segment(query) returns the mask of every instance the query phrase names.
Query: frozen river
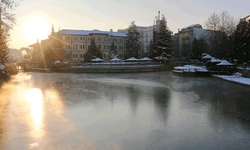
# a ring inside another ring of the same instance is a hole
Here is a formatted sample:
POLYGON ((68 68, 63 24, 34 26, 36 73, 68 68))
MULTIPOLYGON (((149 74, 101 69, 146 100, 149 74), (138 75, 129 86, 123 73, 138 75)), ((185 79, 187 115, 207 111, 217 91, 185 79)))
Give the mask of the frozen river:
POLYGON ((0 149, 9 149, 13 150, 32 149, 54 150, 67 149, 112 149, 117 150, 122 149, 126 150, 169 149, 250 149, 250 101, 250 88, 209 77, 197 78, 173 76, 171 71, 165 71, 163 72, 139 73, 111 74, 103 74, 41 73, 21 73, 15 76, 7 83, 0 88, 0 149))

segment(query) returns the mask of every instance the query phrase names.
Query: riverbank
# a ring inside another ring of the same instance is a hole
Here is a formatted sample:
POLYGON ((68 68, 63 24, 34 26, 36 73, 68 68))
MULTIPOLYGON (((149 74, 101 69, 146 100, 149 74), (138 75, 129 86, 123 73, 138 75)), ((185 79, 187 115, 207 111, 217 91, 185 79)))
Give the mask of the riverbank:
POLYGON ((215 74, 211 76, 218 78, 219 79, 225 80, 230 82, 239 84, 250 87, 250 78, 240 77, 241 76, 226 75, 218 75, 215 74))
POLYGON ((72 66, 69 68, 55 68, 51 70, 52 69, 38 68, 31 68, 26 71, 35 72, 43 72, 47 73, 52 72, 56 72, 75 73, 124 73, 143 72, 149 72, 160 71, 169 69, 169 66, 165 65, 147 65, 129 64, 131 65, 125 64, 116 65, 98 64, 91 64, 93 65, 83 66, 72 66))

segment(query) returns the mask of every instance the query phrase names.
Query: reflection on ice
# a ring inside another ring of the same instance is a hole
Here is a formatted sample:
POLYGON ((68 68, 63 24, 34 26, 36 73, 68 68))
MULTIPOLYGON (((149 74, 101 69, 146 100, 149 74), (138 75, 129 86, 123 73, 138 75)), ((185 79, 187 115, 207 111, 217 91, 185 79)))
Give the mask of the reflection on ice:
POLYGON ((30 103, 31 114, 33 118, 34 122, 36 125, 40 125, 41 123, 41 121, 43 113, 43 104, 42 102, 43 98, 42 94, 40 90, 36 88, 35 88, 31 90, 30 90, 26 97, 27 99, 30 103))

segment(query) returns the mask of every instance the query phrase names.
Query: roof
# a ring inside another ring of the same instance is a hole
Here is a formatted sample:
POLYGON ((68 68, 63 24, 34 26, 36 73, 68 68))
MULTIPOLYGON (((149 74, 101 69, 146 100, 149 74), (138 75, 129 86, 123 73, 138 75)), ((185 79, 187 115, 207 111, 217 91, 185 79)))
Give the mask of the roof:
POLYGON ((198 25, 200 24, 193 24, 187 27, 182 28, 182 30, 184 30, 189 28, 193 28, 198 25))
MULTIPOLYGON (((111 35, 110 31, 101 31, 96 29, 92 30, 76 30, 64 29, 60 31, 60 34, 73 35, 83 35, 98 34, 105 34, 109 36, 111 35)), ((126 37, 128 36, 124 33, 120 32, 113 32, 113 36, 126 37)))
POLYGON ((30 45, 27 47, 33 47, 41 45, 39 43, 35 43, 35 44, 30 45))
POLYGON ((220 63, 216 65, 225 66, 232 66, 233 64, 228 62, 227 60, 224 60, 220 63))

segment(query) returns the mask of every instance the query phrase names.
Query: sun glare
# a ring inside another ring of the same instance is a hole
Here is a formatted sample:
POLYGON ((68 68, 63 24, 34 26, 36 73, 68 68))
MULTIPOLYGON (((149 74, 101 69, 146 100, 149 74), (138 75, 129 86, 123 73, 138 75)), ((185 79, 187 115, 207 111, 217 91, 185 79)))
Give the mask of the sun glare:
POLYGON ((40 125, 42 117, 43 111, 43 102, 42 104, 43 97, 41 91, 39 89, 35 88, 35 89, 30 90, 28 94, 27 93, 27 98, 30 103, 31 115, 33 118, 34 122, 36 125, 40 125))
POLYGON ((51 26, 48 21, 44 18, 39 16, 35 16, 28 18, 23 24, 23 33, 25 38, 30 41, 35 42, 36 42, 38 38, 39 40, 48 38, 48 36, 51 31, 51 26))

